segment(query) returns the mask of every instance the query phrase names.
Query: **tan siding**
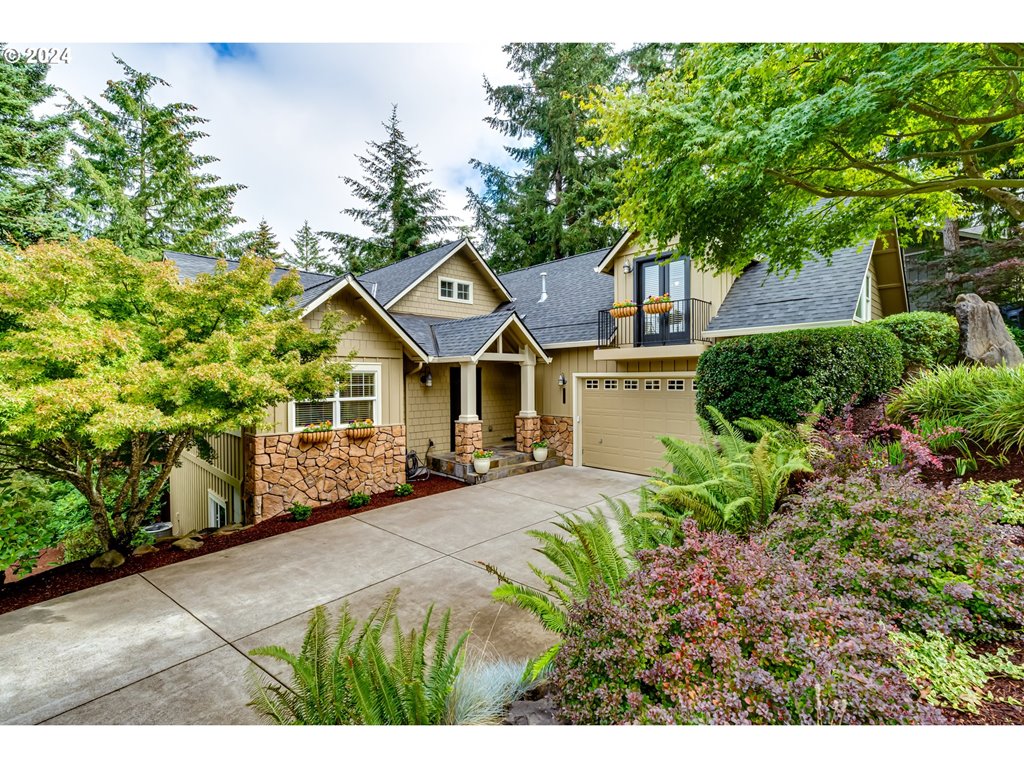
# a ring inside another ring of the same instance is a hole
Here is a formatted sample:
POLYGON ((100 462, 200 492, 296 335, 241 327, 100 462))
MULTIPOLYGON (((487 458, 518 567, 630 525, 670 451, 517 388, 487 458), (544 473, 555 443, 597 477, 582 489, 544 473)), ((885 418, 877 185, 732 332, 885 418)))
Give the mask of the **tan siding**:
POLYGON ((430 441, 434 443, 433 453, 450 451, 450 385, 449 366, 444 364, 431 365, 432 386, 428 388, 421 383, 418 374, 405 377, 406 400, 407 404, 406 417, 408 448, 417 452, 422 461, 425 457, 430 441))
POLYGON ((499 445, 505 437, 515 437, 515 416, 520 410, 521 378, 520 366, 513 363, 486 363, 482 364, 482 404, 483 438, 486 445, 499 445))
MULTIPOLYGON (((404 407, 403 366, 403 346, 392 330, 368 311, 365 303, 349 294, 344 295, 338 294, 323 306, 313 311, 304 321, 313 329, 318 329, 327 310, 339 312, 348 320, 356 319, 361 321, 358 327, 343 336, 338 345, 337 357, 342 358, 354 349, 358 352, 355 363, 375 363, 381 365, 381 425, 402 424, 404 407)), ((280 403, 268 412, 269 427, 257 433, 261 435, 285 432, 289 429, 287 403, 280 403)))
POLYGON ((475 259, 466 248, 457 253, 429 274, 422 282, 390 308, 390 312, 417 314, 438 317, 460 318, 490 313, 505 300, 492 285, 489 276, 476 264, 475 259), (441 300, 439 296, 439 277, 458 279, 472 283, 472 303, 441 300))
POLYGON ((868 272, 871 277, 871 319, 878 319, 884 316, 879 288, 879 284, 874 262, 873 260, 869 262, 868 272))
POLYGON ((173 469, 170 480, 170 509, 173 534, 179 535, 195 530, 201 530, 209 526, 208 493, 211 491, 226 501, 230 518, 236 522, 241 522, 240 495, 242 468, 241 437, 224 433, 211 439, 217 453, 213 461, 208 464, 191 451, 182 455, 181 465, 173 469))

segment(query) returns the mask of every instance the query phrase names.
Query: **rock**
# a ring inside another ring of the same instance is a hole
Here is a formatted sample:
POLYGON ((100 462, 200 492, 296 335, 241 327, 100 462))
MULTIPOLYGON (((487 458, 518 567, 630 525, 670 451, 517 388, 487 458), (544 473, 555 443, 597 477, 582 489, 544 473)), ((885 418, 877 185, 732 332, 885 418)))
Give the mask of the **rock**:
POLYGON ((506 725, 554 725, 559 723, 555 715, 552 697, 548 695, 536 700, 523 700, 517 701, 512 704, 504 721, 506 725))
POLYGON ((220 528, 212 533, 213 536, 218 537, 229 535, 250 527, 243 524, 234 523, 220 528))
POLYGON ((991 302, 985 302, 977 294, 960 294, 955 301, 955 313, 960 329, 960 358, 966 361, 980 363, 989 367, 996 367, 1004 364, 1009 367, 1016 367, 1024 363, 1024 357, 1007 330, 1001 314, 997 306, 991 302))
POLYGON ((170 546, 185 551, 190 551, 203 547, 203 542, 191 538, 185 537, 177 540, 170 546))
POLYGON ((137 557, 159 552, 159 548, 152 545, 143 545, 134 549, 132 553, 132 557, 137 557))
POLYGON ((112 569, 117 568, 123 565, 125 561, 124 556, 119 552, 115 550, 108 550, 90 562, 90 567, 96 569, 112 569))

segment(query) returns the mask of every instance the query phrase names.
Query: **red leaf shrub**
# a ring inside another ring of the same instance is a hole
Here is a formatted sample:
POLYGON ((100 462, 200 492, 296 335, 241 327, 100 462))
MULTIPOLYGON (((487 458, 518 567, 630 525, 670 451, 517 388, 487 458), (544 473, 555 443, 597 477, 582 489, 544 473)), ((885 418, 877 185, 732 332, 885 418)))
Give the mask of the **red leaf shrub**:
POLYGON ((693 521, 684 521, 685 545, 640 553, 640 565, 615 598, 600 590, 570 612, 570 627, 554 665, 555 700, 565 720, 581 724, 654 723, 773 724, 826 723, 942 723, 939 711, 915 700, 904 674, 891 665, 895 650, 878 615, 818 592, 802 564, 728 534, 699 533, 693 521))
POLYGON ((805 562, 818 587, 830 594, 852 596, 861 606, 877 611, 904 630, 933 630, 964 639, 1001 638, 1024 622, 1024 549, 1012 543, 1013 531, 997 524, 998 513, 956 488, 933 488, 920 481, 918 473, 864 468, 846 475, 822 474, 803 484, 800 495, 789 499, 759 539, 766 545, 805 562))

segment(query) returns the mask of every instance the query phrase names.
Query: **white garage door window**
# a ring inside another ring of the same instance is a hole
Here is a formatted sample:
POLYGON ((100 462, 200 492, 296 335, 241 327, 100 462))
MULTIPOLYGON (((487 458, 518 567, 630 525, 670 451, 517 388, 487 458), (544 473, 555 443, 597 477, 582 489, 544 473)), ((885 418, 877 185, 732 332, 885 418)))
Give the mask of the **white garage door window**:
POLYGON ((588 385, 594 377, 588 377, 586 386, 578 389, 582 402, 580 423, 581 441, 581 463, 587 466, 650 475, 654 467, 664 467, 664 447, 658 438, 664 435, 695 441, 701 439, 696 417, 696 393, 692 385, 693 375, 671 374, 659 377, 630 374, 622 377, 601 376, 598 389, 588 385))

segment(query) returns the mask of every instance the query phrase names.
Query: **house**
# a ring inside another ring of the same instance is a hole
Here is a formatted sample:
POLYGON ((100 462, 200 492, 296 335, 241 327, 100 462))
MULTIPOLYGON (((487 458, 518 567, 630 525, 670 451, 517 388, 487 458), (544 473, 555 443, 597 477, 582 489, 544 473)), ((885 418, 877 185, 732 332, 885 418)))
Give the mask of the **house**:
MULTIPOLYGON (((255 433, 218 435, 211 439, 216 455, 208 461, 190 452, 171 476, 171 512, 175 533, 246 520, 256 522, 284 512, 293 502, 320 506, 344 498, 354 491, 383 492, 404 481, 407 451, 461 468, 461 476, 477 480, 468 469, 474 449, 497 446, 526 453, 536 439, 547 438, 554 462, 646 474, 662 463, 659 434, 697 438, 694 371, 700 354, 716 339, 795 328, 851 325, 907 309, 901 252, 893 235, 842 250, 808 264, 798 275, 779 279, 756 261, 737 277, 701 271, 686 256, 669 251, 653 253, 634 234, 626 234, 614 246, 497 276, 468 239, 458 240, 363 275, 328 276, 300 272, 302 317, 314 329, 328 310, 362 321, 340 341, 338 356, 357 350, 350 382, 325 400, 279 404, 268 415, 268 427, 255 433), (338 425, 371 417, 377 427, 370 438, 352 441, 342 429, 327 444, 307 444, 300 431, 308 424, 329 420, 338 425), (668 293, 664 313, 612 317, 612 302, 668 293)), ((184 280, 215 269, 216 259, 167 251, 184 280)))

